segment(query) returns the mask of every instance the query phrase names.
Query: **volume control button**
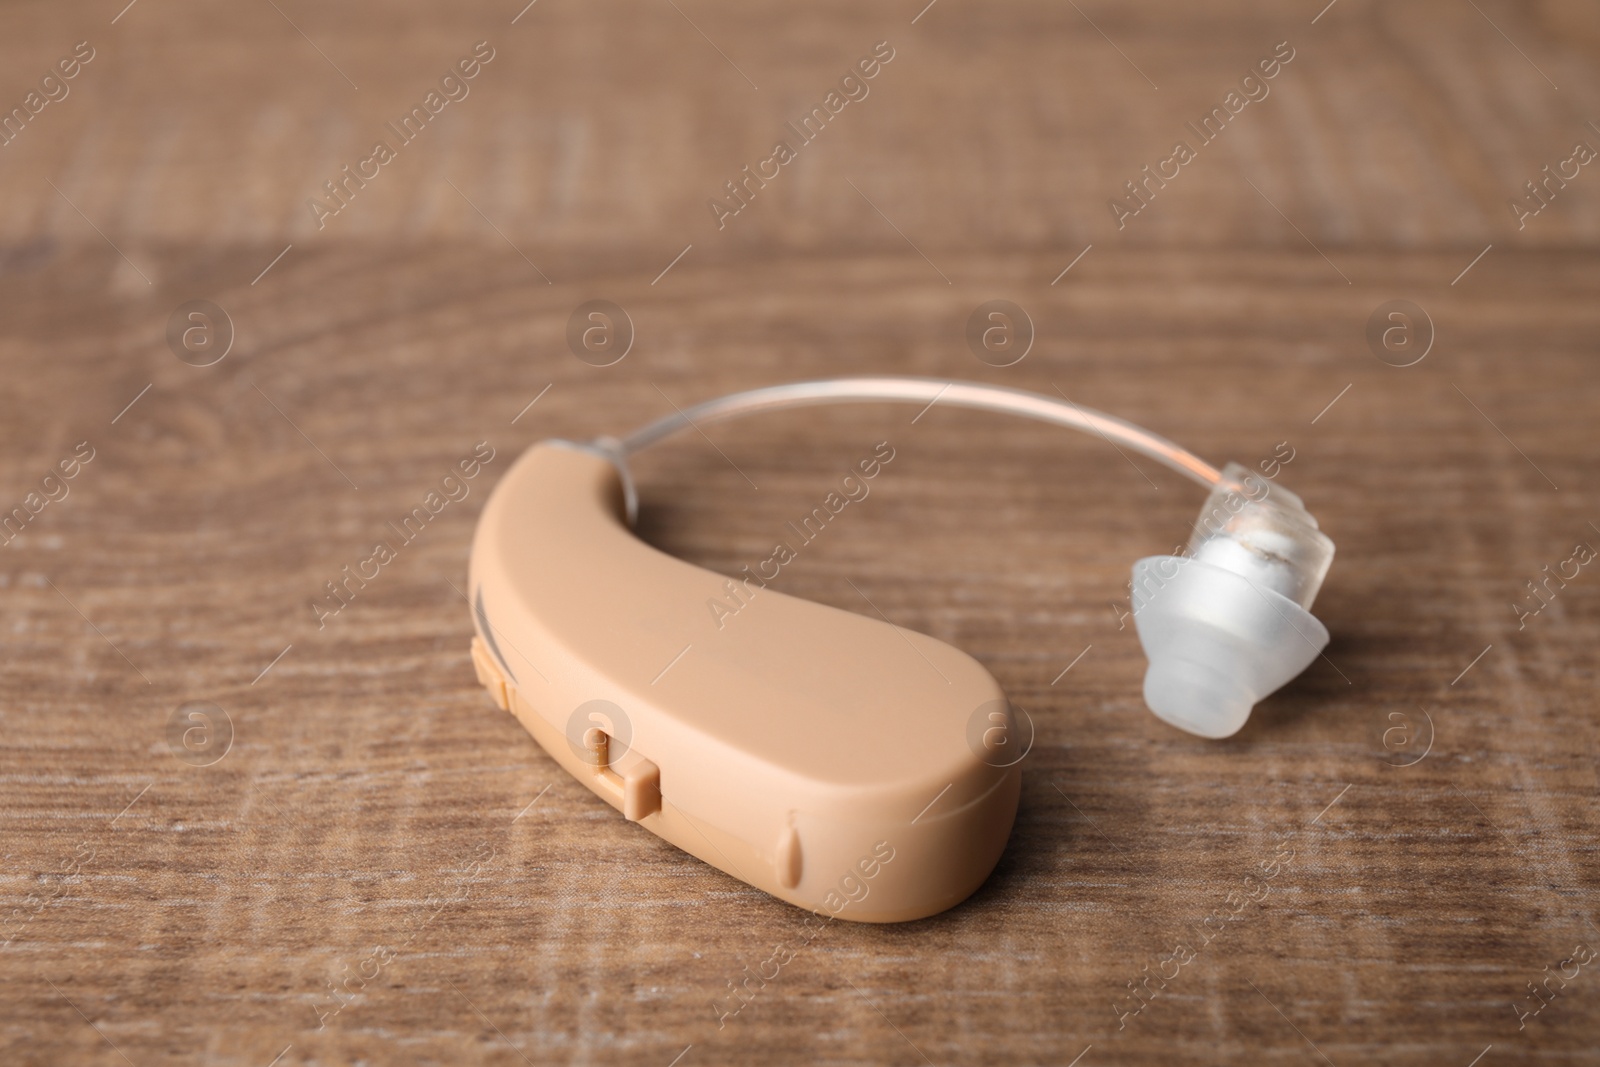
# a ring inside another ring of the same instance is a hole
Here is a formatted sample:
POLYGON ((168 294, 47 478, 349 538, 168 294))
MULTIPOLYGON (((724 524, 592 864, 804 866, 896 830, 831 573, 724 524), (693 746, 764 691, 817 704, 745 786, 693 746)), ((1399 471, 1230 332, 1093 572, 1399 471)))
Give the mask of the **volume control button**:
POLYGON ((470 647, 471 657, 478 680, 488 691, 494 703, 502 710, 510 711, 510 696, 505 678, 478 637, 474 634, 470 647))
POLYGON ((661 810, 660 772, 658 766, 648 759, 637 757, 635 762, 622 774, 623 790, 623 807, 625 818, 637 822, 661 810))

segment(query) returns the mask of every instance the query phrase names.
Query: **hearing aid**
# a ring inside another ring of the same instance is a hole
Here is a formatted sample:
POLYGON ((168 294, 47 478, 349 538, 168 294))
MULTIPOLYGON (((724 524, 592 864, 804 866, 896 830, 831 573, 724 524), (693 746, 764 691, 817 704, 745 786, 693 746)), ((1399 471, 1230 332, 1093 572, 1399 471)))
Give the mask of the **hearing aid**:
POLYGON ((670 556, 633 534, 638 500, 627 463, 633 454, 683 430, 764 411, 840 402, 941 404, 1002 412, 1089 432, 1151 457, 1210 490, 1183 554, 1138 559, 1130 588, 1136 630, 1147 657, 1144 701, 1164 721, 1203 738, 1226 738, 1244 726, 1253 705, 1307 668, 1330 638, 1310 609, 1332 560, 1333 545, 1297 496, 1235 463, 1218 470, 1171 442, 1123 420, 1057 398, 982 384, 911 378, 852 378, 775 386, 708 401, 654 422, 626 438, 538 442, 519 458, 491 493, 474 534, 469 575, 475 673, 499 707, 512 713, 559 765, 629 820, 737 879, 797 906, 851 921, 897 922, 935 915, 973 894, 996 866, 1014 822, 1031 728, 982 664, 942 640, 764 587, 720 629, 704 605, 728 594, 729 578, 670 556))

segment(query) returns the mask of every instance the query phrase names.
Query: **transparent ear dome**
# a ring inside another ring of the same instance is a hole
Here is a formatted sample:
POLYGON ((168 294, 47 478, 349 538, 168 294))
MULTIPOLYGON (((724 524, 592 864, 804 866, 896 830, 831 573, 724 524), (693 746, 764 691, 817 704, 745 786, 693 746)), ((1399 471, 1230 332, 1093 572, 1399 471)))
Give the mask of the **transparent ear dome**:
POLYGON ((1213 739, 1233 735, 1246 723, 1253 705, 1303 671, 1329 643, 1328 630, 1308 611, 1331 564, 1334 546, 1294 494, 1231 462, 1205 502, 1184 556, 1154 556, 1134 564, 1131 596, 1136 627, 1149 662, 1144 684, 1145 702, 1158 717, 1188 732, 1213 739))

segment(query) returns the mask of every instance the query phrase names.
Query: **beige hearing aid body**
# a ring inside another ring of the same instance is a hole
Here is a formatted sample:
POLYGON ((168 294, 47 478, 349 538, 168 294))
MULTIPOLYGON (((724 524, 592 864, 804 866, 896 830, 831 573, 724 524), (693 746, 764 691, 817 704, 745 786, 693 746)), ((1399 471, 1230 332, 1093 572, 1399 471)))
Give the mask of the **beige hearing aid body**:
POLYGON ((995 679, 968 655, 927 636, 706 571, 653 549, 630 533, 634 496, 626 467, 627 456, 677 433, 734 417, 818 404, 895 402, 988 410, 1079 430, 1153 459, 1209 490, 1183 554, 1139 559, 1130 584, 1134 621, 1147 657, 1144 702, 1163 721, 1198 736, 1221 739, 1243 728, 1255 704, 1302 672, 1328 643, 1329 633, 1310 610, 1332 561, 1335 546, 1297 495, 1237 463, 1217 468, 1158 434, 1067 400, 994 385, 920 378, 862 377, 771 385, 681 408, 622 439, 537 444, 513 466, 487 503, 475 538, 471 566, 478 677, 561 765, 624 814, 682 849, 784 900, 852 920, 889 922, 928 916, 958 903, 981 884, 998 860, 1014 820, 1020 786, 1018 762, 1030 745, 995 679))
POLYGON ((707 601, 728 599, 730 579, 669 556, 638 539, 627 526, 626 484, 615 461, 594 447, 546 441, 525 452, 491 494, 474 537, 470 581, 476 631, 472 654, 480 681, 562 767, 633 821, 708 864, 795 905, 856 921, 891 922, 930 916, 965 899, 987 878, 1003 850, 1015 817, 1020 785, 1017 753, 1025 744, 998 682, 970 656, 933 638, 753 584, 735 583, 746 605, 720 623, 707 601))

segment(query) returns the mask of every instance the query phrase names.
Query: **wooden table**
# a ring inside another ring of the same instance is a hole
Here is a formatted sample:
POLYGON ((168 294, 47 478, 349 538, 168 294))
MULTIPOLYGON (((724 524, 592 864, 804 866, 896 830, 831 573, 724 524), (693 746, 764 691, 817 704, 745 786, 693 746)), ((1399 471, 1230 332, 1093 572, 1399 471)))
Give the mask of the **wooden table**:
POLYGON ((81 40, 94 52, 0 151, 0 505, 28 518, 5 548, 0 770, 0 1061, 9 1064, 623 1063, 628 1064, 1477 1064, 1594 1062, 1600 1031, 1595 812, 1600 572, 1573 560, 1600 525, 1600 169, 1568 161, 1575 141, 1600 147, 1600 18, 1581 0, 1301 4, 736 5, 731 2, 352 4, 13 4, 0 18, 0 106, 14 107, 81 40), (1339 545, 1317 612, 1335 635, 1326 655, 1223 743, 1181 735, 1143 709, 1141 651, 1125 612, 1129 563, 1180 543, 1201 502, 1192 486, 1093 440, 956 410, 822 409, 718 427, 639 458, 643 536, 670 552, 732 574, 876 440, 898 449, 872 496, 782 575, 786 592, 888 617, 974 653, 1038 724, 1016 829, 996 873, 970 901, 929 921, 878 927, 839 923, 801 943, 802 915, 632 827, 565 774, 474 684, 463 581, 472 524, 490 486, 532 441, 626 431, 679 405, 758 384, 861 372, 965 378, 1055 393, 1134 419, 1219 462, 1293 454, 1281 473, 1339 545), (495 450, 483 476, 321 628, 311 604, 481 441, 495 450), (1025 310, 1036 339, 1012 367, 981 362, 964 337, 973 309, 1000 298, 1025 310), (627 310, 632 349, 609 368, 577 359, 565 340, 574 308, 600 298, 627 310), (790 131, 881 41, 892 53, 809 142, 790 131), (1420 360, 1367 343, 1369 317, 1391 300, 1412 300, 1420 360), (796 958, 720 1025, 717 1006, 778 944, 796 958), (183 337, 182 306, 202 299, 227 313, 232 347, 208 367, 227 331, 183 337), (1558 173, 1537 216, 1508 206, 1547 165, 1558 173), (726 187, 748 166, 771 175, 734 215, 726 187), (440 81, 483 41, 473 78, 440 81), (410 143, 385 127, 424 107, 410 143), (1212 144, 1189 131, 1222 106, 1212 144), (1294 58, 1240 85, 1275 49, 1294 58))

